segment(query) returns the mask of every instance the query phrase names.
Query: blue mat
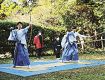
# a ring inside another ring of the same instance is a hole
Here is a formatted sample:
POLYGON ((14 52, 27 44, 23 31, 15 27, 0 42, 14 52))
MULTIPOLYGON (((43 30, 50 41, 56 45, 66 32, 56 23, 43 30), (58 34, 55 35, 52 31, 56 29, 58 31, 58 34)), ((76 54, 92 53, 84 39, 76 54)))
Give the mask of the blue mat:
POLYGON ((0 71, 3 72, 12 74, 22 76, 24 77, 29 76, 41 74, 46 73, 60 71, 66 70, 79 68, 83 67, 96 66, 105 64, 105 61, 103 60, 80 60, 80 62, 78 63, 73 62, 75 63, 62 63, 58 60, 50 60, 48 61, 36 61, 31 63, 31 65, 33 69, 34 70, 28 70, 30 71, 26 70, 21 70, 21 68, 14 68, 16 69, 12 68, 13 64, 0 64, 0 71))

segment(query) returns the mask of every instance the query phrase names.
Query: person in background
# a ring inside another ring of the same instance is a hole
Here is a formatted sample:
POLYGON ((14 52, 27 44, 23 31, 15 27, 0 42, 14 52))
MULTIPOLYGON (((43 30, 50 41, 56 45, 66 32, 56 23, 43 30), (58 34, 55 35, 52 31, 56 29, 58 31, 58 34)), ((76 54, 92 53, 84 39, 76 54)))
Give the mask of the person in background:
POLYGON ((78 57, 78 52, 77 41, 76 37, 78 36, 80 39, 80 37, 84 38, 88 37, 83 35, 82 35, 77 32, 76 31, 76 26, 71 27, 73 28, 67 28, 67 32, 62 39, 61 44, 63 49, 62 56, 62 62, 66 62, 73 61, 78 62, 79 58, 78 57))
POLYGON ((23 26, 22 22, 18 22, 17 25, 17 29, 15 29, 10 32, 10 36, 9 36, 8 40, 11 40, 17 42, 14 44, 16 44, 14 52, 14 57, 13 61, 14 67, 13 65, 14 69, 16 66, 28 66, 28 68, 30 68, 30 64, 29 55, 27 47, 26 39, 26 35, 28 31, 28 29, 33 25, 29 24, 30 25, 25 28, 23 28, 23 26))
POLYGON ((57 59, 60 59, 61 48, 61 44, 60 33, 58 31, 56 35, 55 35, 53 44, 54 52, 56 56, 57 59))
POLYGON ((43 40, 42 32, 40 31, 38 31, 38 33, 34 38, 33 45, 34 43, 36 50, 38 60, 39 59, 42 57, 42 53, 44 45, 43 40))
POLYGON ((84 41, 83 37, 80 37, 80 41, 82 50, 84 50, 84 41))

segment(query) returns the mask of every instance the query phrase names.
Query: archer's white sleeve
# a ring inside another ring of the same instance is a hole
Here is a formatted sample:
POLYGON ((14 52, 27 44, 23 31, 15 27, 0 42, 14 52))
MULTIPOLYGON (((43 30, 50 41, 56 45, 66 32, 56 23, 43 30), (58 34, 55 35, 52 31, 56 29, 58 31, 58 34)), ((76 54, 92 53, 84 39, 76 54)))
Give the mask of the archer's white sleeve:
POLYGON ((65 36, 62 38, 61 44, 62 48, 64 48, 66 43, 66 39, 67 35, 63 35, 65 36))
POLYGON ((10 32, 10 34, 8 38, 9 41, 15 41, 16 40, 16 36, 15 32, 17 31, 13 30, 10 32))
POLYGON ((78 32, 75 32, 75 36, 77 36, 82 39, 82 38, 86 38, 87 36, 79 34, 78 32))
POLYGON ((22 32, 27 33, 28 32, 29 26, 28 26, 22 30, 24 31, 22 32))

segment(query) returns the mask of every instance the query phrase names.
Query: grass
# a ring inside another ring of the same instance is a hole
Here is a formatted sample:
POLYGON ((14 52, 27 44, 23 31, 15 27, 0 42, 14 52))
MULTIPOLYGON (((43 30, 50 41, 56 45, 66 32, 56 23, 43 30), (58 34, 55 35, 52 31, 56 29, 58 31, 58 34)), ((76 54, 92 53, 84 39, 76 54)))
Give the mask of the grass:
MULTIPOLYGON (((56 72, 43 74, 41 75, 26 77, 24 77, 13 75, 6 73, 0 72, 0 80, 105 80, 105 65, 100 65, 102 66, 90 67, 82 68, 78 69, 68 70, 56 72)), ((92 59, 105 60, 105 54, 81 54, 79 55, 80 59, 90 59, 88 60, 92 59)), ((1 64, 4 63, 2 64, 7 63, 12 63, 12 59, 0 59, 0 62, 1 64)), ((48 59, 55 59, 55 57, 53 56, 46 56, 43 58, 48 59)), ((31 59, 30 57, 31 61, 37 60, 34 58, 36 57, 31 57, 31 59)))

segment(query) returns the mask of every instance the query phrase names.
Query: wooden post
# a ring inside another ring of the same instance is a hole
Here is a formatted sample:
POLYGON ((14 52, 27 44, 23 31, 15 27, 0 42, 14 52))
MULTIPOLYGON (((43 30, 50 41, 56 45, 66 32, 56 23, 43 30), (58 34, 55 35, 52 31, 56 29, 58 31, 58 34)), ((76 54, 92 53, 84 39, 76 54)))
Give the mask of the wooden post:
POLYGON ((103 38, 101 35, 101 41, 102 49, 104 49, 103 38))
MULTIPOLYGON (((97 33, 96 29, 94 33, 95 37, 95 40, 97 40, 97 33)), ((94 44, 95 49, 97 46, 97 41, 94 41, 96 42, 93 42, 94 44)))

